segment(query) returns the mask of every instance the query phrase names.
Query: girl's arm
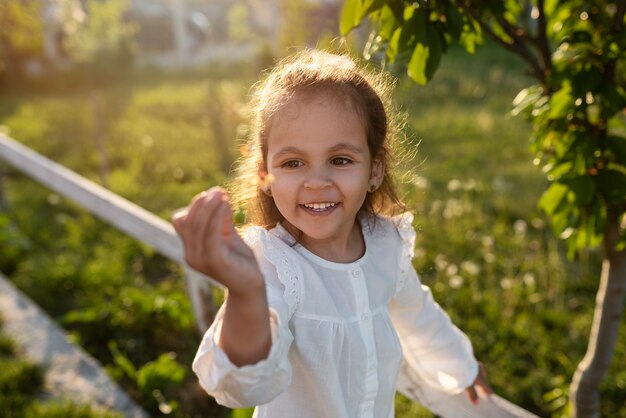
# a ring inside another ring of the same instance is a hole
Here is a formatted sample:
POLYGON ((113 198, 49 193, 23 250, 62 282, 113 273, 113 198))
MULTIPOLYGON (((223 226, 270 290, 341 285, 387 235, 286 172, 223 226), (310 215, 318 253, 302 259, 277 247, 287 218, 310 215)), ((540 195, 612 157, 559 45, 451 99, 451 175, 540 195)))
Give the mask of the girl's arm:
POLYGON ((264 279, 253 252, 244 242, 234 228, 231 208, 228 202, 228 196, 222 189, 213 188, 196 196, 186 211, 175 214, 172 220, 175 229, 183 241, 186 263, 192 268, 213 278, 224 285, 228 290, 223 319, 218 345, 226 354, 231 362, 237 366, 254 364, 268 357, 271 345, 270 321, 264 279))

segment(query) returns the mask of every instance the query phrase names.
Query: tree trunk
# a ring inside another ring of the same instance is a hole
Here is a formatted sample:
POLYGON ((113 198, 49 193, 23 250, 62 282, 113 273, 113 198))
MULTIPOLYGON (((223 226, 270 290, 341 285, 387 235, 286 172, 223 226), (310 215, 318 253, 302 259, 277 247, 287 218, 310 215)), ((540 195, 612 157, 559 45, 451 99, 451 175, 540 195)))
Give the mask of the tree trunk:
POLYGON ((110 171, 108 155, 105 144, 104 129, 102 118, 102 99, 101 94, 97 91, 93 91, 91 95, 92 114, 93 122, 93 131, 95 144, 99 155, 99 170, 102 187, 109 188, 108 181, 110 171))
POLYGON ((614 350, 624 305, 624 297, 626 289, 626 250, 617 251, 616 247, 620 234, 623 230, 619 222, 620 211, 614 206, 608 206, 604 242, 606 254, 603 263, 600 283, 597 295, 593 321, 587 352, 577 368, 570 387, 570 395, 571 415, 576 418, 600 417, 600 401, 599 386, 609 367, 614 350))

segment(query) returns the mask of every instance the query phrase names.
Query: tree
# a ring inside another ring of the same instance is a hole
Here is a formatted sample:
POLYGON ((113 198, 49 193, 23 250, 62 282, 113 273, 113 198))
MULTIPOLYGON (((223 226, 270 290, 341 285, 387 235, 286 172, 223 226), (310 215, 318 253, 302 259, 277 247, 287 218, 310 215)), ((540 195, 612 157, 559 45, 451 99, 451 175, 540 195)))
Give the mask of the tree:
POLYGON ((573 417, 598 417, 600 398, 598 388, 612 357, 623 311, 626 284, 626 1, 578 0, 561 1, 553 0, 346 0, 341 19, 341 30, 344 35, 368 19, 374 29, 364 50, 365 57, 382 56, 386 64, 406 71, 415 82, 425 84, 432 78, 449 46, 460 43, 470 53, 486 37, 524 60, 528 73, 536 83, 521 91, 514 100, 513 113, 525 116, 533 125, 532 151, 550 183, 537 204, 550 217, 553 230, 568 243, 568 254, 572 257, 580 250, 602 246, 604 251, 601 276, 587 352, 577 368, 570 386, 570 403, 573 417))
POLYGON ((63 18, 64 48, 73 62, 84 65, 89 72, 119 70, 120 67, 129 66, 132 62, 135 47, 133 38, 137 30, 136 23, 125 20, 125 16, 129 8, 129 0, 85 0, 85 12, 77 14, 74 0, 64 0, 61 4, 63 11, 63 18))
POLYGON ((0 2, 0 77, 9 72, 17 73, 21 69, 20 67, 26 59, 40 53, 42 49, 42 44, 43 24, 39 17, 41 14, 41 5, 39 1, 22 1, 4 2, 0 2))

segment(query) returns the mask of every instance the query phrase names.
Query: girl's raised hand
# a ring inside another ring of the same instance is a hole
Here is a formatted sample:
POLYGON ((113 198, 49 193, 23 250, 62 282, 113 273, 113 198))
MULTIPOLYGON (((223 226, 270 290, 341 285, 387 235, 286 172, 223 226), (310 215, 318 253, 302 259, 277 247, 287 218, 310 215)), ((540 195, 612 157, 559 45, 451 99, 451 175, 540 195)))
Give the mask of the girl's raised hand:
POLYGON ((215 187, 194 197, 188 208, 173 215, 172 220, 173 226, 183 242, 186 263, 192 268, 213 278, 228 288, 229 292, 244 294, 248 289, 257 288, 263 281, 263 277, 252 251, 241 238, 234 227, 232 211, 226 192, 219 188, 215 187))

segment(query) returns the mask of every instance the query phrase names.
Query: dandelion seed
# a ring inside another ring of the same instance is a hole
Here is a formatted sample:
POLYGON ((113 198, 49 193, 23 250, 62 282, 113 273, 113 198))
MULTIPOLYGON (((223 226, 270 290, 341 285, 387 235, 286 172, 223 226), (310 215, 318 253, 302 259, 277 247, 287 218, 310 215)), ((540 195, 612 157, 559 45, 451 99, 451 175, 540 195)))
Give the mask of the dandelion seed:
POLYGON ((449 181, 447 187, 450 192, 453 192, 459 190, 462 186, 461 182, 457 179, 453 179, 449 181))
POLYGON ((471 191, 476 190, 479 188, 479 184, 477 181, 473 179, 469 179, 463 186, 463 189, 466 191, 471 191))
POLYGON ((425 249, 417 247, 419 248, 415 248, 414 253, 415 258, 418 259, 424 258, 426 255, 425 249))
POLYGON ((443 202, 440 200, 434 200, 431 205, 430 211, 430 215, 434 215, 438 214, 441 210, 443 206, 443 202))
POLYGON ((430 186, 427 178, 418 175, 414 175, 410 180, 412 184, 416 187, 420 189, 426 189, 430 186))
POLYGON ((464 280, 461 276, 457 275, 455 275, 449 279, 449 284, 450 288, 454 289, 458 289, 459 288, 463 285, 464 281, 464 280))
POLYGON ((523 279, 524 284, 529 287, 534 287, 535 285, 535 278, 533 274, 529 272, 528 272, 524 274, 523 279))
POLYGON ((531 222, 532 227, 539 230, 544 228, 545 226, 545 221, 539 218, 533 218, 531 222))
POLYGON ((475 262, 471 261, 463 261, 461 264, 461 269, 467 273, 473 276, 475 276, 479 274, 481 269, 479 265, 475 262))
POLYGON ((527 228, 527 223, 523 220, 519 219, 521 220, 516 220, 514 223, 514 230, 516 235, 523 236, 526 234, 527 228))
POLYGON ((440 254, 435 257, 435 265, 438 271, 442 271, 445 270, 448 264, 447 260, 446 260, 444 255, 440 254))
POLYGON ((247 156, 249 154, 250 150, 248 145, 244 145, 239 148, 240 153, 244 156, 247 156))
POLYGON ((445 219, 450 219, 462 216, 465 210, 464 206, 460 200, 456 199, 450 199, 446 201, 445 207, 442 214, 445 219))
POLYGON ((500 281, 500 283, 501 287, 506 290, 510 289, 513 287, 514 283, 513 279, 506 277, 500 281))
POLYGON ((49 204, 54 206, 59 204, 61 200, 60 196, 58 194, 52 193, 48 195, 47 200, 49 204))
POLYGON ((451 264, 447 266, 446 270, 446 274, 451 277, 455 276, 458 272, 458 266, 455 264, 451 264))

